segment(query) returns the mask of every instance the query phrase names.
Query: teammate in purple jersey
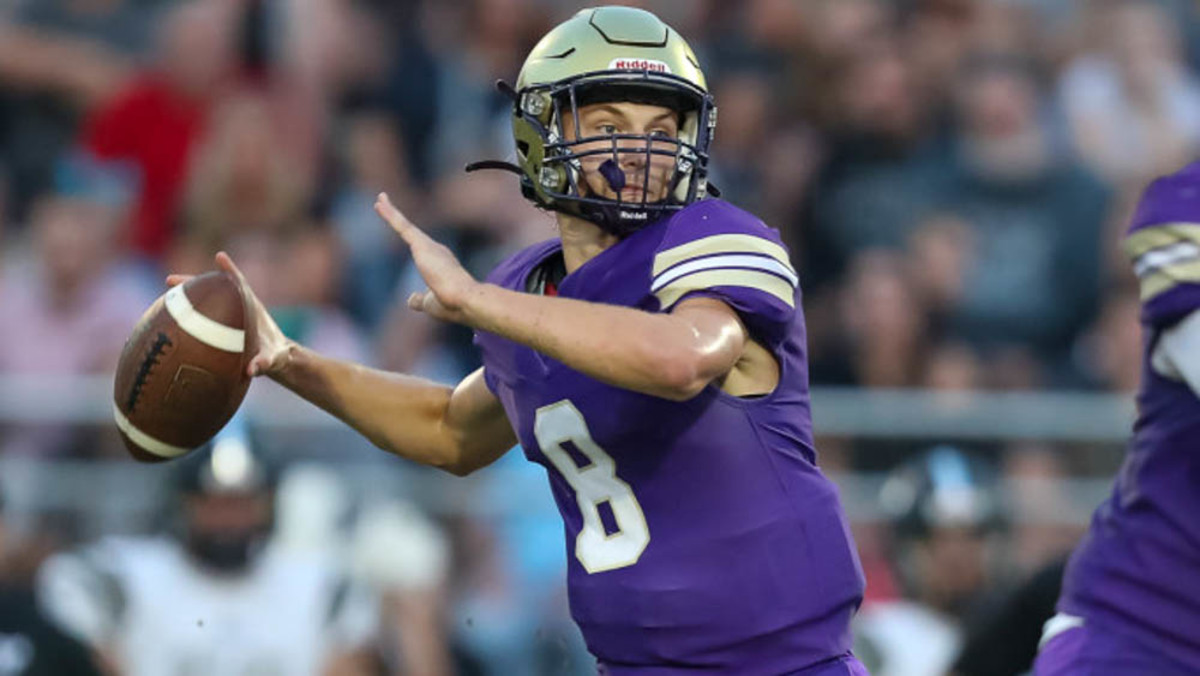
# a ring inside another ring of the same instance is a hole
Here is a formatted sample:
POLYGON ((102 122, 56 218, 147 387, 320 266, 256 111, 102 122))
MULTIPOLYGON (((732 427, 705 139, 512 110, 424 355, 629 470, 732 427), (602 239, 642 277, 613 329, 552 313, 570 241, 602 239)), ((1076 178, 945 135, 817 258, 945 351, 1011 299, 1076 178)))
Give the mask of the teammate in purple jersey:
POLYGON ((1140 284, 1144 336, 1143 377, 1137 400, 1139 414, 1127 455, 1109 499, 1096 510, 1089 531, 1069 561, 1056 616, 1047 623, 1034 673, 1043 676, 1074 674, 1156 675, 1200 673, 1200 395, 1200 165, 1196 163, 1152 183, 1143 195, 1124 244, 1140 284))
MULTIPOLYGON (((381 195, 376 209, 406 242, 429 290, 409 298, 410 308, 475 328, 485 365, 453 389, 325 358, 286 340, 250 292, 261 342, 250 373, 268 375, 348 423, 387 451, 462 475, 489 464, 519 441, 529 459, 545 467, 566 528, 571 609, 603 673, 649 675, 691 673, 824 676, 867 673, 850 652, 849 623, 862 598, 864 579, 835 488, 816 468, 808 395, 805 338, 797 275, 776 232, 741 210, 707 195, 708 150, 717 115, 695 56, 680 36, 649 12, 623 7, 586 9, 549 32, 528 57, 515 87, 500 85, 512 100, 516 163, 481 162, 471 168, 504 168, 519 174, 523 195, 557 215, 559 238, 528 248, 500 265, 484 284, 470 277, 450 251, 427 237, 381 195)), ((238 275, 228 256, 218 254, 218 265, 238 275)))

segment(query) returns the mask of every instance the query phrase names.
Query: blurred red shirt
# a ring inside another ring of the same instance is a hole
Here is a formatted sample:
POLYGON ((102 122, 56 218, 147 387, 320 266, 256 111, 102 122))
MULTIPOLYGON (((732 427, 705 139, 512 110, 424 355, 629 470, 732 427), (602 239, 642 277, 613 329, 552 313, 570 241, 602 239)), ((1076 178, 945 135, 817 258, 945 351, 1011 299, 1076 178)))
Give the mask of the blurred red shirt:
POLYGON ((193 147, 202 133, 208 105, 207 100, 186 97, 155 76, 147 75, 136 80, 122 92, 92 112, 84 122, 82 140, 84 147, 100 160, 124 160, 132 162, 140 172, 141 184, 130 236, 130 245, 137 252, 158 260, 174 241, 176 215, 186 179, 193 147))

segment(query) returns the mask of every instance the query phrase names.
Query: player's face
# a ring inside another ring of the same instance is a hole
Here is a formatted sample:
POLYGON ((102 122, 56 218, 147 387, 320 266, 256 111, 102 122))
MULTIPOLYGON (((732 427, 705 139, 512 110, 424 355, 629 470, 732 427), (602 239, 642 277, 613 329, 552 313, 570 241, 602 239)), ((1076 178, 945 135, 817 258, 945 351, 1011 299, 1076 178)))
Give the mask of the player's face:
POLYGON ((987 574, 986 552, 987 548, 986 535, 975 529, 964 527, 937 528, 919 547, 919 572, 925 600, 944 611, 955 612, 967 605, 985 585, 987 574))
MULTIPOLYGON (((601 171, 601 165, 613 159, 610 151, 580 158, 584 180, 581 189, 586 195, 627 202, 661 203, 666 197, 675 165, 674 158, 668 154, 646 154, 648 140, 625 138, 616 140, 618 169, 624 176, 624 187, 619 194, 601 171)), ((667 107, 626 102, 589 104, 579 109, 578 126, 569 115, 564 124, 564 135, 567 140, 597 138, 574 147, 574 151, 612 150, 614 142, 610 137, 615 134, 628 134, 649 137, 660 136, 666 139, 677 139, 679 134, 679 113, 667 107)), ((650 148, 673 154, 677 146, 671 141, 650 142, 650 148)))
POLYGON ((268 496, 251 494, 249 495, 232 494, 226 495, 193 496, 187 499, 188 518, 193 529, 204 532, 240 532, 256 530, 265 526, 270 520, 270 502, 268 496))
POLYGON ((271 529, 271 497, 260 494, 225 494, 221 495, 195 495, 187 497, 183 503, 187 522, 186 545, 192 556, 209 569, 233 574, 247 568, 258 545, 271 529))

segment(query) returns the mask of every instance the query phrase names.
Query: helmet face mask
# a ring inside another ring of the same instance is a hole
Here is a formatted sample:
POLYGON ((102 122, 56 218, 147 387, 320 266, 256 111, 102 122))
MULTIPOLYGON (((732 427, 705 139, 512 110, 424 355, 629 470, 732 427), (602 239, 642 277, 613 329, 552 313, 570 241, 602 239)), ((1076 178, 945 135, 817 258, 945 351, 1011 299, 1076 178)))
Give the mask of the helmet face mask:
POLYGON ((229 435, 219 437, 207 447, 183 459, 176 472, 175 480, 177 495, 177 536, 193 562, 211 574, 234 576, 246 573, 254 564, 274 526, 273 496, 277 477, 273 467, 243 438, 229 435))
POLYGON ((586 219, 617 235, 625 235, 682 208, 705 195, 711 124, 700 125, 700 120, 713 120, 713 108, 710 95, 683 79, 652 72, 599 71, 548 86, 532 87, 521 92, 522 101, 548 101, 549 119, 534 126, 543 148, 534 200, 546 207, 586 219), (614 133, 598 133, 581 123, 589 116, 589 109, 612 108, 619 118, 624 103, 674 113, 674 133, 621 131, 614 133))
POLYGON ((183 539, 184 547, 194 561, 213 573, 231 575, 243 573, 250 568, 269 535, 274 521, 270 495, 254 493, 236 494, 203 494, 188 496, 183 505, 185 528, 183 539))
POLYGON ((708 153, 716 120, 716 110, 692 50, 677 33, 648 11, 625 7, 602 7, 583 10, 551 31, 536 46, 524 64, 516 88, 502 87, 513 99, 513 129, 517 155, 516 166, 501 167, 499 163, 477 163, 476 167, 507 168, 520 175, 522 194, 540 207, 581 218, 622 237, 707 196, 708 153), (590 106, 607 103, 619 108, 624 104, 640 104, 668 109, 676 113, 675 134, 645 133, 637 128, 603 134, 579 125, 590 106))

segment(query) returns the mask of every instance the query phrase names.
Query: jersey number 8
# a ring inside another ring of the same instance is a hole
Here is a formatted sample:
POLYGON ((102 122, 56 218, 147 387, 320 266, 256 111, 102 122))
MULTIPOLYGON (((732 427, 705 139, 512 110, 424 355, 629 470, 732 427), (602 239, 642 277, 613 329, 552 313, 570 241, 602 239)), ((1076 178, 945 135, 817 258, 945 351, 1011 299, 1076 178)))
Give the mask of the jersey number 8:
POLYGON ((568 399, 538 409, 536 415, 534 432, 540 448, 574 490, 584 524, 576 540, 575 555, 589 574, 626 567, 636 563, 649 542, 650 536, 642 510, 630 486, 617 476, 614 459, 594 442, 583 416, 568 399), (616 532, 609 534, 601 519, 600 506, 608 502, 617 526, 616 532), (564 443, 571 443, 590 463, 580 467, 564 447, 564 443))

